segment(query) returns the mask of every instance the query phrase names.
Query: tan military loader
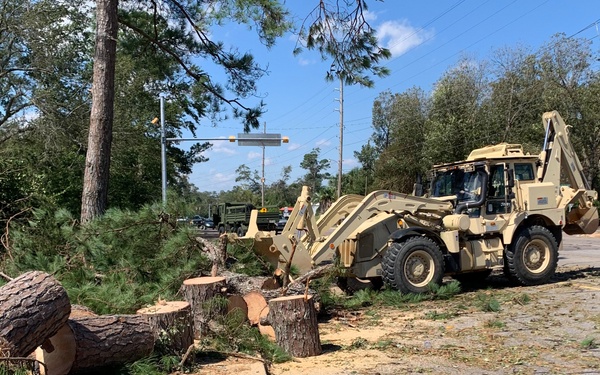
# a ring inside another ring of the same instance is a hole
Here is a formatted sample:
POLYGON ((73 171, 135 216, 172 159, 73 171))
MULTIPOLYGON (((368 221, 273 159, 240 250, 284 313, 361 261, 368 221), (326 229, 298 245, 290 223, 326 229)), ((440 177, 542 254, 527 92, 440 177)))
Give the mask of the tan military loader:
POLYGON ((511 280, 523 285, 533 285, 548 282, 555 272, 563 234, 590 234, 598 229, 598 212, 593 203, 597 198, 597 192, 590 189, 583 173, 581 164, 569 140, 568 129, 557 111, 543 113, 545 136, 542 152, 538 155, 525 154, 520 144, 500 144, 473 150, 466 160, 434 166, 428 198, 382 190, 372 192, 366 196, 348 195, 341 197, 316 221, 312 208, 309 189, 305 186, 282 233, 260 232, 252 223, 245 238, 253 241, 255 250, 281 270, 289 260, 301 271, 307 271, 315 266, 337 261, 348 276, 345 280, 349 290, 382 282, 405 293, 426 291, 429 283, 440 283, 445 274, 464 280, 484 278, 494 269, 502 269, 511 280))

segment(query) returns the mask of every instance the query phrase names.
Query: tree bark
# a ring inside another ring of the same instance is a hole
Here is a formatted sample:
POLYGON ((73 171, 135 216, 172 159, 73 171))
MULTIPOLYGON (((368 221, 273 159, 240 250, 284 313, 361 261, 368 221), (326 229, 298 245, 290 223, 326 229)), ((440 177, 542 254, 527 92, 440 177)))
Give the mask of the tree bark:
POLYGON ((104 213, 106 209, 108 200, 108 188, 111 150, 114 107, 114 96, 116 53, 118 22, 117 18, 118 0, 96 0, 96 18, 97 22, 96 35, 96 44, 94 58, 92 92, 92 103, 84 177, 81 211, 81 222, 84 223, 104 213))
POLYGON ((29 271, 14 279, 0 288, 0 356, 25 357, 34 351, 36 347, 42 345, 45 341, 58 332, 68 319, 71 308, 67 293, 60 283, 53 277, 45 273, 37 271, 29 271))
MULTIPOLYGON (((36 358, 47 365, 47 375, 80 374, 86 374, 93 371, 100 372, 104 368, 133 362, 147 356, 152 352, 154 345, 154 334, 146 318, 140 315, 118 315, 114 316, 81 317, 68 320, 67 324, 56 338, 52 351, 41 349, 36 351, 36 358)), ((105 373, 110 373, 108 369, 105 373)))
POLYGON ((199 338, 208 333, 209 329, 208 323, 216 317, 225 313, 227 304, 217 300, 220 296, 225 303, 226 282, 224 277, 200 277, 191 279, 184 280, 182 287, 184 299, 190 304, 194 323, 194 337, 199 338))
POLYGON ((161 346, 169 350, 167 351, 181 356, 193 343, 193 321, 189 302, 181 301, 171 301, 169 302, 157 303, 156 305, 138 310, 137 313, 143 316, 147 319, 154 334, 155 346, 161 346))
POLYGON ((276 343, 289 354, 295 357, 306 357, 319 355, 322 351, 318 328, 317 316, 312 297, 296 296, 289 296, 272 299, 269 303, 269 311, 266 317, 260 320, 260 324, 265 325, 270 325, 274 328, 276 343))

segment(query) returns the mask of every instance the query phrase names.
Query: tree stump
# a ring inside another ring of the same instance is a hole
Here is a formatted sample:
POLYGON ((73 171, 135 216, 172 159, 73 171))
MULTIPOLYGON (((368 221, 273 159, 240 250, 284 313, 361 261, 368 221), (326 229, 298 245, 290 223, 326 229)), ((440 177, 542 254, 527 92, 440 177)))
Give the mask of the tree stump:
POLYGON ((36 359, 45 363, 47 370, 46 375, 83 374, 111 366, 133 362, 147 356, 152 352, 154 345, 154 334, 145 316, 138 315, 120 315, 116 316, 95 316, 70 319, 54 340, 52 352, 42 348, 36 350, 36 359))
POLYGON ((154 334, 155 346, 165 348, 170 353, 181 355, 193 344, 193 320, 189 303, 184 301, 158 302, 155 306, 143 308, 136 312, 147 319, 154 334))
POLYGON ((263 309, 267 306, 267 302, 263 294, 259 291, 253 291, 244 295, 243 298, 246 302, 248 311, 247 315, 249 321, 252 326, 258 325, 260 320, 260 314, 263 309))
POLYGON ((225 277, 201 277, 184 280, 182 287, 184 299, 190 304, 194 323, 194 335, 197 339, 206 334, 209 330, 209 322, 216 317, 224 315, 227 305, 225 297, 226 287, 225 277))
POLYGON ((317 315, 312 296, 287 296, 273 299, 269 301, 269 311, 266 317, 259 322, 263 325, 271 325, 275 332, 276 343, 289 354, 295 357, 306 357, 319 355, 322 351, 318 328, 317 315))
POLYGON ((29 271, 12 280, 0 288, 0 356, 23 357, 27 356, 48 339, 57 333, 64 325, 70 315, 70 303, 66 291, 55 278, 45 273, 37 271, 29 271))

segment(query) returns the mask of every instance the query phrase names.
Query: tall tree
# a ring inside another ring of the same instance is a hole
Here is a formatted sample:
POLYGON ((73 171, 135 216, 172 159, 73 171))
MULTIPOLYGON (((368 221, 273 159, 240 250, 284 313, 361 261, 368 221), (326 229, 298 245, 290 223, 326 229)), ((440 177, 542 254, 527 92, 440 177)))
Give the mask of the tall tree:
POLYGON ((449 162, 466 158, 472 149, 489 144, 499 143, 501 136, 497 130, 491 129, 481 121, 481 105, 489 96, 489 88, 488 75, 485 62, 479 62, 472 59, 464 58, 436 82, 432 97, 431 111, 429 117, 426 144, 430 163, 449 162))
MULTIPOLYGON (((211 112, 216 120, 223 104, 232 106, 234 116, 243 120, 245 131, 259 126, 258 118, 262 112, 262 103, 252 109, 238 100, 252 94, 255 90, 255 81, 265 72, 254 61, 250 54, 239 54, 236 50, 226 51, 224 46, 211 40, 208 29, 212 19, 221 21, 227 18, 244 23, 255 22, 262 41, 269 46, 273 44, 275 39, 288 29, 287 12, 276 0, 248 0, 237 2, 221 1, 217 3, 204 3, 170 0, 147 2, 129 1, 119 17, 120 23, 152 44, 163 54, 175 61, 188 78, 194 80, 195 88, 191 94, 197 101, 188 103, 190 117, 197 119, 211 112), (191 56, 206 57, 223 68, 228 78, 226 89, 234 93, 235 97, 231 99, 227 98, 224 87, 214 83, 210 76, 191 61, 191 56)), ((81 221, 87 221, 103 213, 107 206, 107 202, 114 93, 114 69, 116 56, 118 0, 96 0, 97 34, 96 53, 94 61, 94 78, 88 150, 82 198, 81 221)))
POLYGON ((313 194, 318 194, 322 187, 323 180, 329 178, 330 174, 324 170, 330 167, 330 161, 327 159, 323 159, 319 160, 320 148, 315 148, 309 153, 304 155, 303 161, 301 162, 300 167, 308 171, 307 172, 303 179, 304 184, 311 187, 313 194))
POLYGON ((389 146, 382 151, 374 166, 375 187, 385 189, 392 189, 403 192, 412 192, 413 184, 419 180, 427 167, 425 160, 426 149, 423 138, 426 128, 430 104, 424 91, 418 88, 414 87, 403 93, 394 95, 389 103, 386 118, 390 125, 389 132, 389 146))
POLYGON ((117 21, 118 0, 96 0, 96 17, 97 21, 96 36, 96 50, 94 56, 94 70, 92 88, 92 103, 88 141, 83 187, 81 211, 81 221, 86 222, 104 213, 108 200, 108 188, 110 168, 110 154, 111 150, 114 103, 114 89, 118 20, 117 21))

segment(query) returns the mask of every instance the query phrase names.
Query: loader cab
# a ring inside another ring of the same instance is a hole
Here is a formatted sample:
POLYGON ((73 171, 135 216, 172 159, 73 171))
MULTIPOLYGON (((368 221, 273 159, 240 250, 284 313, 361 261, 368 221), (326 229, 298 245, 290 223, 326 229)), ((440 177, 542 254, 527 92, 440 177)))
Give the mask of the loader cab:
POLYGON ((431 193, 431 197, 446 201, 453 201, 456 209, 462 213, 466 213, 472 217, 476 217, 480 215, 480 209, 485 199, 488 188, 488 177, 484 165, 469 163, 467 164, 460 164, 443 167, 434 170, 432 176, 432 180, 430 189, 431 193))

